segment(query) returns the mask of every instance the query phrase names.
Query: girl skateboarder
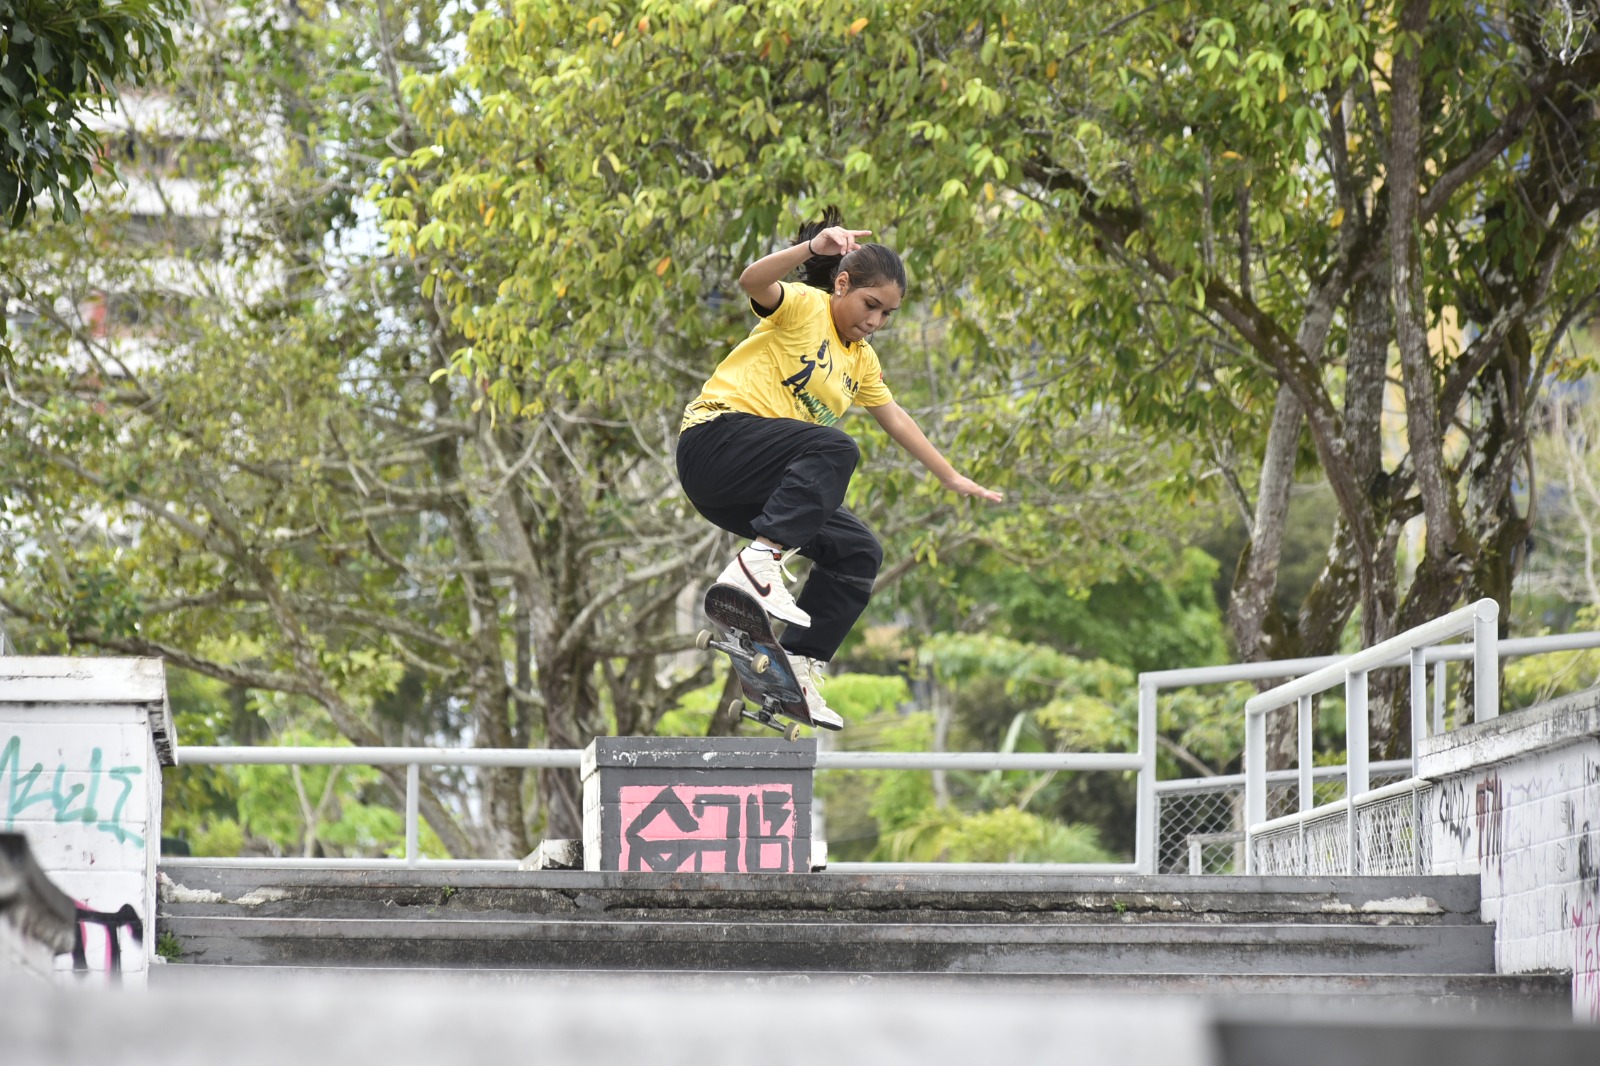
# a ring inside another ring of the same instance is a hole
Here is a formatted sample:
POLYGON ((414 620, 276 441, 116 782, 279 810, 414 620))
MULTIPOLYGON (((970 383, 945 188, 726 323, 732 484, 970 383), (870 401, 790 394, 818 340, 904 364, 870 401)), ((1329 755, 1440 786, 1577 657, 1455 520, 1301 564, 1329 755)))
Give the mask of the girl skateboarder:
POLYGON ((958 473, 891 396, 869 338, 901 306, 907 276, 898 254, 880 244, 857 242, 871 231, 845 229, 832 208, 820 220, 802 226, 795 244, 748 265, 739 280, 761 322, 720 364, 685 413, 676 455, 681 483, 693 506, 713 524, 753 541, 730 561, 717 580, 744 588, 773 616, 789 623, 781 642, 796 670, 814 722, 837 730, 844 723, 819 695, 822 671, 868 603, 883 554, 877 538, 841 503, 861 453, 852 437, 835 426, 853 403, 865 407, 887 434, 952 491, 998 503, 1003 497, 958 473), (798 600, 787 591, 782 561, 795 551, 816 564, 798 600), (781 280, 799 267, 803 285, 781 280))

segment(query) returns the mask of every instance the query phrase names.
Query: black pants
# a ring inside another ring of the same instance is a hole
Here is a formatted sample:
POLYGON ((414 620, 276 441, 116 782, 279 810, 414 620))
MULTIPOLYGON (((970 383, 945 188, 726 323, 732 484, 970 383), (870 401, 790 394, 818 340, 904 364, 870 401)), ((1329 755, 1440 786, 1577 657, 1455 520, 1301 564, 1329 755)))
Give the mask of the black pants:
POLYGON ((789 626, 780 642, 787 651, 825 661, 831 659, 868 603, 883 553, 875 535, 841 503, 861 453, 854 440, 845 431, 798 420, 730 413, 684 431, 676 449, 681 486, 696 509, 715 525, 746 538, 764 537, 816 563, 796 603, 813 619, 810 628, 789 626))

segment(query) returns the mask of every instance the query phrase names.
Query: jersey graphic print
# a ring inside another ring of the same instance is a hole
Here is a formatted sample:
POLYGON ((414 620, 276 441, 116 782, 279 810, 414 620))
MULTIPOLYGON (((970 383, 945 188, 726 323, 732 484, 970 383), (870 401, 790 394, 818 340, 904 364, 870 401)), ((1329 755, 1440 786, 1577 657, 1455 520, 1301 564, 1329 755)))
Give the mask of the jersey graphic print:
POLYGON ((836 424, 840 418, 827 406, 805 390, 816 370, 823 370, 822 380, 826 381, 832 374, 834 362, 830 353, 830 341, 825 337, 815 355, 803 358, 801 369, 791 376, 783 380, 782 384, 790 389, 794 397, 806 410, 817 424, 828 426, 836 424))

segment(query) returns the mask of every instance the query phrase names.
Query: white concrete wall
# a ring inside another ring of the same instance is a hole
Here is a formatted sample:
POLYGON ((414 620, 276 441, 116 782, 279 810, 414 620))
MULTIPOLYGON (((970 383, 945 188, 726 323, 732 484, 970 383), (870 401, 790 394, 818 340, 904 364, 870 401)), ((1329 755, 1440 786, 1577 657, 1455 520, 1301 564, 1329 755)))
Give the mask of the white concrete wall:
POLYGON ((1496 923, 1498 972, 1570 971, 1573 975, 1573 1004, 1576 1017, 1600 1021, 1600 739, 1593 734, 1600 725, 1600 690, 1592 690, 1541 708, 1516 713, 1423 743, 1418 773, 1433 782, 1430 817, 1433 871, 1442 874, 1476 874, 1481 878, 1483 918, 1496 923))
MULTIPOLYGON (((113 930, 90 922, 80 923, 89 970, 106 972, 111 960, 110 936, 117 936, 123 981, 142 984, 154 951, 155 877, 159 853, 162 744, 170 754, 170 723, 167 718, 161 663, 149 660, 71 660, 0 657, 0 829, 25 833, 40 868, 81 907, 110 915, 129 905, 144 928, 142 943, 125 927, 113 930), (69 677, 60 664, 73 664, 69 677)), ((71 970, 71 956, 57 956, 57 970, 71 970)))

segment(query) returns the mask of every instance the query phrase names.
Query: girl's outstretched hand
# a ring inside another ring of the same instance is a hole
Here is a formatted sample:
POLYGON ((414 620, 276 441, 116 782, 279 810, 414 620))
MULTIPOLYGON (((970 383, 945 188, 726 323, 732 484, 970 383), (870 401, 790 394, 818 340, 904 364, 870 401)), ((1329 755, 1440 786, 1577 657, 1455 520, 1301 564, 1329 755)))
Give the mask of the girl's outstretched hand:
POLYGON ((847 255, 859 248, 857 238, 871 234, 872 230, 853 230, 836 226, 824 229, 810 239, 809 244, 812 253, 820 256, 847 255))
POLYGON ((986 488, 967 477, 958 475, 953 478, 943 482, 946 488, 961 495, 976 497, 994 503, 1003 502, 1004 497, 1002 493, 986 488))

